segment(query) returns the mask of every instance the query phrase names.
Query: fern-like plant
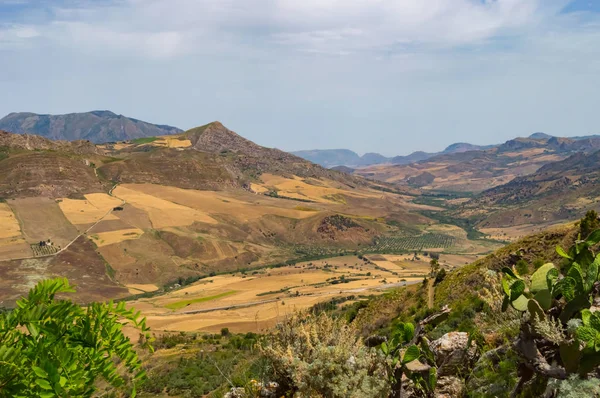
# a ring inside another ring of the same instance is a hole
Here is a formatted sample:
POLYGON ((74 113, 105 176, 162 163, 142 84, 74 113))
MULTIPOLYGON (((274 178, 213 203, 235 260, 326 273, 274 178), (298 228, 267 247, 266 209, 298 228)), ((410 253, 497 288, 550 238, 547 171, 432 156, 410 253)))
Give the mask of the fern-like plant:
POLYGON ((135 385, 145 377, 140 361, 131 341, 122 332, 123 324, 129 324, 139 329, 144 336, 145 345, 151 350, 148 328, 139 314, 125 308, 125 303, 93 303, 84 308, 68 300, 56 300, 56 294, 75 292, 66 279, 53 279, 40 282, 30 291, 27 297, 17 301, 17 307, 13 310, 0 314, 0 397, 91 397, 95 390, 95 383, 100 377, 115 387, 123 386, 126 380, 124 372, 133 375, 133 396, 135 396, 135 385))

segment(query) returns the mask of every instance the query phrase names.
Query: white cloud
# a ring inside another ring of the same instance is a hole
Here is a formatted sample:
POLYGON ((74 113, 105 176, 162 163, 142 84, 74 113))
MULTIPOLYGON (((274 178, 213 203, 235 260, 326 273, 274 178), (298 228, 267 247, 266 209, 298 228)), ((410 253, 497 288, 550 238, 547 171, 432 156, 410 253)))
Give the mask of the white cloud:
POLYGON ((55 0, 43 2, 56 5, 33 18, 6 21, 0 14, 1 90, 15 94, 0 98, 0 114, 23 110, 50 113, 108 109, 138 118, 187 128, 218 119, 259 143, 288 149, 347 146, 358 151, 385 151, 389 156, 421 149, 436 150, 457 140, 485 144, 540 130, 556 134, 588 134, 600 125, 600 114, 595 110, 600 64, 600 16, 588 13, 563 15, 559 12, 569 0, 61 0, 59 7, 55 0))
POLYGON ((44 25, 37 27, 44 36, 67 46, 72 45, 87 49, 93 46, 102 51, 121 51, 157 57, 168 57, 218 48, 226 52, 239 44, 261 46, 280 45, 285 49, 320 53, 345 54, 364 51, 395 52, 409 45, 435 49, 478 44, 499 36, 524 34, 548 19, 566 4, 564 0, 387 0, 124 0, 107 2, 78 1, 69 7, 54 7, 52 18, 44 25))

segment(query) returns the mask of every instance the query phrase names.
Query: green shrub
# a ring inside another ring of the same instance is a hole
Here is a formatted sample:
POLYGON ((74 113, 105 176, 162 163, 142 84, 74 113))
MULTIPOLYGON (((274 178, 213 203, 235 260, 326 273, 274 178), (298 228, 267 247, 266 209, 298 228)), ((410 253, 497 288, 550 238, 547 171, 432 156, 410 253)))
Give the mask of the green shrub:
POLYGON ((525 275, 529 274, 529 265, 526 260, 521 259, 519 260, 518 260, 515 266, 516 271, 520 274, 518 275, 525 275))
POLYGON ((534 269, 536 269, 536 270, 541 267, 541 266, 545 264, 545 261, 543 259, 539 258, 533 262, 534 269))
POLYGON ((557 397, 562 398, 594 398, 600 396, 600 379, 594 378, 586 380, 582 380, 574 376, 573 376, 567 380, 552 380, 549 386, 557 391, 557 397))
POLYGON ((593 231, 600 228, 600 222, 598 219, 598 214, 595 210, 591 210, 586 213, 584 218, 580 222, 580 231, 581 239, 587 238, 591 233, 593 231))
POLYGON ((261 351, 272 363, 277 376, 277 382, 289 393, 304 397, 353 398, 378 398, 388 396, 389 386, 382 356, 374 350, 365 347, 357 331, 352 324, 348 325, 343 319, 334 319, 324 314, 314 315, 308 313, 291 316, 281 323, 265 345, 261 347, 261 351))
POLYGON ((441 270, 437 272, 435 279, 434 286, 438 284, 443 281, 446 276, 447 273, 445 269, 442 268, 441 270))

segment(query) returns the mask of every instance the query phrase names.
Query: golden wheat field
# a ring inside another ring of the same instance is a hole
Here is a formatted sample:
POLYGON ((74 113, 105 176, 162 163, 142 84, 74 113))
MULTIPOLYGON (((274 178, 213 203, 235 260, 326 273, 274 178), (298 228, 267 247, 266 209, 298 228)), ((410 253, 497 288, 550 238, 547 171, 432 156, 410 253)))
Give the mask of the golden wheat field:
POLYGON ((119 243, 126 240, 137 239, 144 233, 142 230, 136 228, 124 229, 126 230, 111 231, 93 234, 89 235, 90 237, 98 247, 108 246, 112 244, 119 243))
POLYGON ((8 205, 4 203, 0 203, 0 239, 19 237, 21 236, 21 230, 20 226, 16 217, 8 205))
POLYGON ((279 196, 311 201, 321 203, 343 203, 343 199, 339 196, 346 195, 363 198, 376 197, 380 197, 381 193, 343 189, 338 188, 334 186, 336 183, 329 181, 322 180, 306 179, 296 176, 289 178, 266 173, 261 176, 262 184, 256 184, 255 188, 259 190, 262 188, 263 191, 276 190, 279 196))
POLYGON ((134 295, 137 294, 148 292, 153 292, 159 289, 158 288, 155 284, 127 284, 126 286, 128 289, 129 293, 134 295))
POLYGON ((189 139, 181 139, 183 136, 177 135, 175 136, 159 136, 157 140, 154 141, 149 145, 169 148, 184 148, 193 146, 189 139))
POLYGON ((107 220, 117 220, 118 218, 112 214, 108 214, 113 208, 122 204, 120 200, 103 193, 85 194, 85 200, 68 199, 66 198, 61 199, 59 206, 69 221, 75 225, 87 225, 92 224, 102 219, 107 220))
MULTIPOLYGON (((217 224, 217 221, 205 212, 182 205, 148 194, 144 193, 140 190, 138 185, 123 185, 116 188, 113 193, 116 197, 124 200, 134 206, 145 211, 147 213, 154 228, 158 229, 167 227, 191 225, 195 222, 202 222, 212 224, 217 224)), ((147 184, 141 184, 142 187, 147 184)), ((162 188, 168 187, 156 186, 162 188)))
POLYGON ((243 195, 238 192, 231 194, 224 192, 190 190, 173 187, 149 184, 126 184, 115 189, 115 195, 148 212, 155 228, 159 228, 189 225, 195 221, 211 223, 216 223, 211 214, 225 214, 241 221, 248 221, 257 219, 265 215, 269 214, 298 219, 310 217, 312 213, 285 207, 292 204, 284 203, 280 207, 270 204, 283 201, 270 200, 266 198, 257 200, 256 195, 249 194, 243 195), (171 222, 168 221, 168 216, 173 216, 171 222))
POLYGON ((25 257, 31 255, 31 249, 23 237, 19 223, 15 215, 7 204, 0 203, 0 260, 25 257))
POLYGON ((401 276, 384 269, 380 269, 354 256, 346 256, 311 262, 306 262, 280 268, 264 269, 252 272, 221 275, 208 278, 191 285, 157 297, 141 299, 131 303, 148 318, 149 325, 156 331, 216 331, 225 326, 236 332, 259 331, 272 326, 283 316, 294 311, 308 308, 318 303, 337 297, 379 294, 390 288, 412 283, 420 283, 429 266, 413 270, 414 276, 401 276))

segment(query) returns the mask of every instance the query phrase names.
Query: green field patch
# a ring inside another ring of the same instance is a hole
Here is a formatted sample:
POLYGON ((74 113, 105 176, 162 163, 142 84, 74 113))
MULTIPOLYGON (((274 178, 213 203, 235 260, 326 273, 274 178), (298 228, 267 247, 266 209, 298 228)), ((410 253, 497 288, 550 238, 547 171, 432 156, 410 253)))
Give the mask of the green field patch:
POLYGON ((159 139, 157 138, 159 137, 142 137, 144 138, 139 138, 131 140, 132 143, 137 145, 151 143, 159 139))
POLYGON ((165 307, 170 309, 177 310, 192 304, 200 303, 214 300, 229 296, 238 292, 236 291, 230 291, 222 293, 216 295, 197 298, 195 299, 183 300, 171 303, 166 305, 165 307))

